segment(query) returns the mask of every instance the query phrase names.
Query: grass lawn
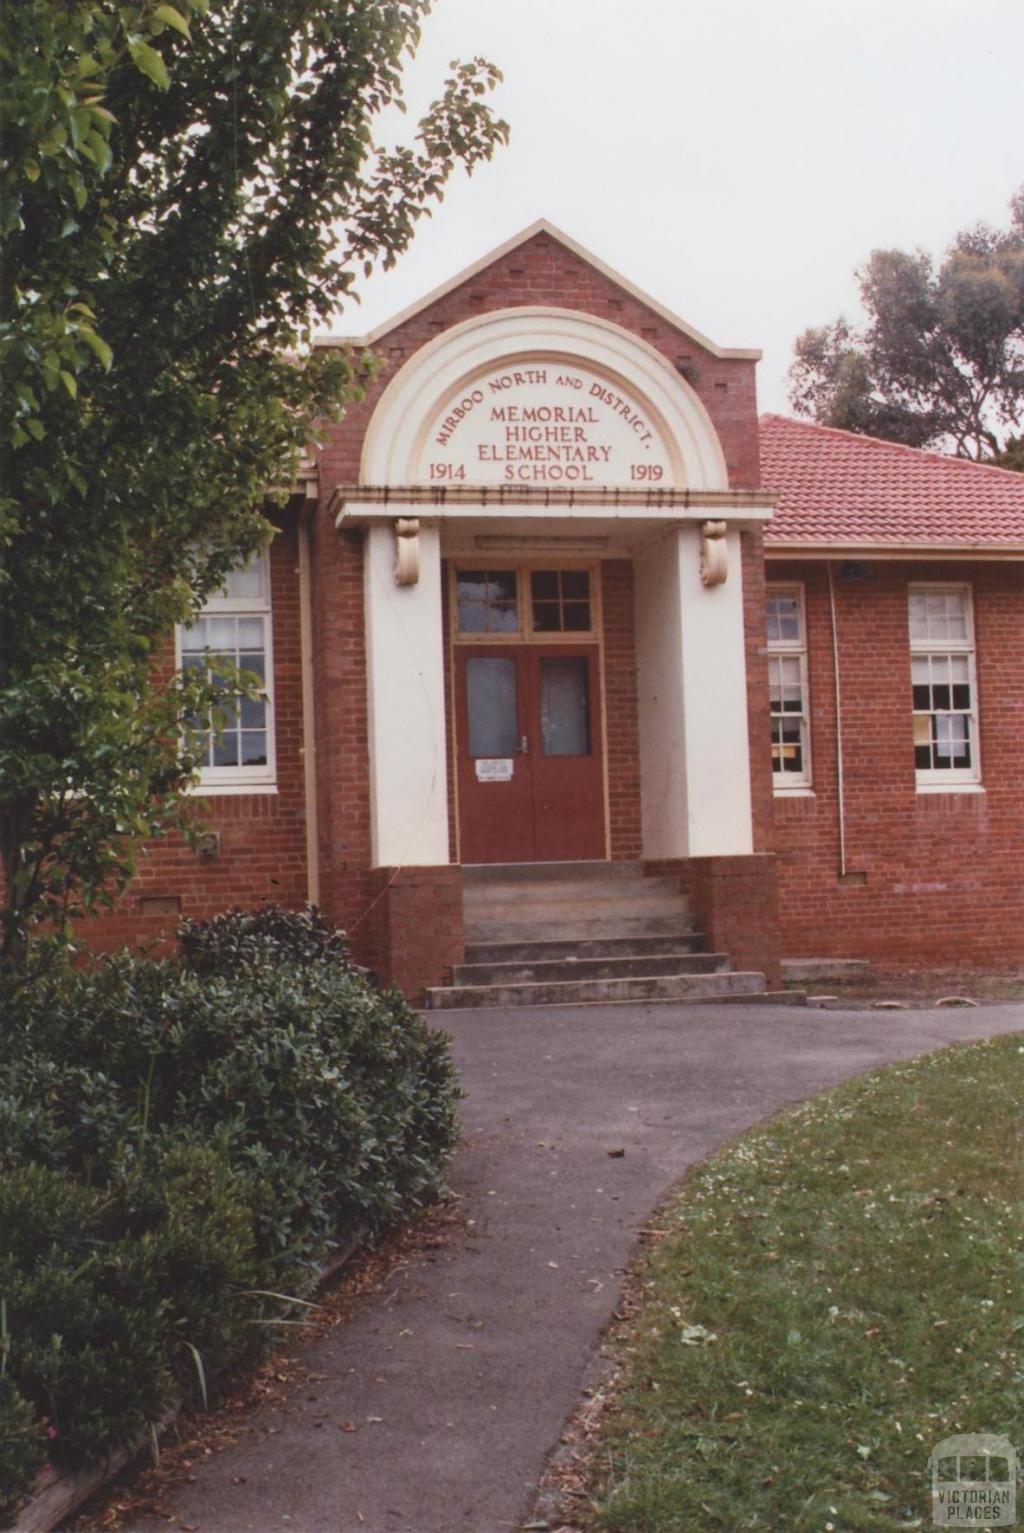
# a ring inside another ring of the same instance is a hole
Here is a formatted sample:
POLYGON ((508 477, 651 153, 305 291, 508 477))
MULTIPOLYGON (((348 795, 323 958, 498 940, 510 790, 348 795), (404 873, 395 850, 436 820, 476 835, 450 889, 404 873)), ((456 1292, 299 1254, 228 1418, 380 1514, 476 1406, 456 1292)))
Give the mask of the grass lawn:
POLYGON ((1000 1432, 1024 1450, 1024 1038, 1012 1037, 947 1049, 843 1086, 745 1136, 693 1175, 655 1223, 665 1234, 651 1245, 637 1272, 638 1310, 615 1341, 625 1372, 593 1446, 588 1527, 625 1533, 705 1533, 709 1530, 818 1533, 931 1527, 928 1454, 937 1441, 956 1432, 1000 1432))

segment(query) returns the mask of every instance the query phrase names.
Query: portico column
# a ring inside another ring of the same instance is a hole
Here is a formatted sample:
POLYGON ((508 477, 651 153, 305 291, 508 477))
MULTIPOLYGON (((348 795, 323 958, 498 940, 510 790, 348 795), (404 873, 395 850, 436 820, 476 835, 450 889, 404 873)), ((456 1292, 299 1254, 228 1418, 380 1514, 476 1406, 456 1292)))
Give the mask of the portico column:
POLYGON ((395 578, 396 538, 392 526, 374 526, 367 529, 364 562, 372 864, 376 867, 438 866, 449 862, 440 535, 437 528, 422 527, 418 533, 419 574, 415 584, 398 585, 395 578))
POLYGON ((711 587, 701 583, 701 529, 695 525, 677 529, 636 558, 636 620, 644 857, 650 860, 750 854, 753 846, 749 758, 743 600, 739 532, 727 531, 728 578, 711 587))

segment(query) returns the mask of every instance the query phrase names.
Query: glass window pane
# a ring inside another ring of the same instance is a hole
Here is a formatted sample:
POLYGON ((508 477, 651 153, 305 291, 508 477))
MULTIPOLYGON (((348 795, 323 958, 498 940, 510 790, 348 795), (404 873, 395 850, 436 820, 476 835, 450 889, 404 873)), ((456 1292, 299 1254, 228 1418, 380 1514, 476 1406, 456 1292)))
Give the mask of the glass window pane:
POLYGON ((531 593, 534 600, 557 600, 559 593, 559 582, 558 571, 533 571, 531 575, 531 593))
POLYGON ((186 626, 182 629, 182 653, 199 652, 206 648, 207 642, 206 620, 201 618, 193 624, 186 626))
POLYGON ((249 675, 257 677, 262 682, 266 681, 266 663, 265 656, 261 653, 248 652, 240 654, 238 658, 238 668, 249 675))
POLYGON ((238 715, 237 698, 225 698, 211 711, 211 722, 214 730, 220 733, 236 730, 238 726, 238 715))
POLYGON ((486 587, 488 594, 488 599, 492 602, 502 601, 515 603, 517 599, 517 579, 516 572, 512 570, 486 572, 486 587))
POLYGON ((239 648, 261 650, 265 648, 264 631, 264 619, 260 617, 243 617, 238 619, 237 631, 239 648))
POLYGON ((223 596, 233 600, 250 600, 260 603, 264 597, 264 555, 261 551, 252 556, 245 566, 230 573, 227 578, 223 590, 223 596))
POLYGON ((460 572, 457 578, 457 587, 458 597, 460 601, 484 603, 486 599, 486 587, 487 581, 486 572, 460 572))
POLYGON ((458 605, 458 628, 460 632, 467 633, 485 632, 487 613, 483 603, 460 598, 458 605))
POLYGON ((591 625, 590 606, 589 602, 572 601, 564 603, 563 612, 563 621, 564 631, 571 632, 589 632, 591 625))
POLYGON ((517 577, 515 570, 495 571, 459 571, 456 578, 457 590, 457 616, 459 632, 467 633, 489 632, 514 633, 518 631, 517 577))
POLYGON ((590 754, 589 699, 588 694, 588 660, 583 657, 551 658, 540 660, 541 704, 541 752, 547 756, 582 756, 590 754))
POLYGON ((242 747, 241 754, 241 765, 265 765, 267 761, 267 737, 264 732, 252 731, 244 731, 241 736, 242 747))
POLYGON ((536 632, 558 632, 560 628, 560 616, 558 602, 533 602, 533 627, 536 632))
POLYGON ((927 636, 927 618, 924 595, 917 592, 911 592, 909 598, 909 630, 911 639, 924 640, 927 636))
POLYGON ((466 685, 468 724, 468 749, 471 757, 509 757, 515 753, 519 744, 516 673, 516 662, 509 658, 487 657, 470 657, 466 663, 466 685))
POLYGON ((240 700, 240 724, 245 729, 266 729, 266 703, 261 699, 255 699, 244 697, 240 700))
POLYGON ((515 604, 498 603, 488 608, 488 631, 500 633, 516 633, 518 629, 518 612, 515 604))
POLYGON ((236 620, 232 618, 211 617, 207 621, 207 643, 210 648, 220 651, 229 650, 234 651, 236 644, 236 620))
POLYGON ((228 733, 217 737, 214 742, 213 761, 213 766, 238 766, 238 737, 236 732, 231 731, 228 733))
POLYGON ((561 574, 562 597, 567 600, 582 600, 589 601, 590 595, 590 577, 588 571, 565 570, 561 574))

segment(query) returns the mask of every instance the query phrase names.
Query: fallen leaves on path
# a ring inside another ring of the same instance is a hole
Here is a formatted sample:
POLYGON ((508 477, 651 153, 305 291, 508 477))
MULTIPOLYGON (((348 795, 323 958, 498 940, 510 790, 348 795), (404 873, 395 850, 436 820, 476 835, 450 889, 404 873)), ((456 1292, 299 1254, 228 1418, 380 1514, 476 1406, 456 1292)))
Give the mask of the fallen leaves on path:
MULTIPOLYGON (((99 1493, 65 1526, 65 1533, 123 1533, 149 1518, 165 1520, 186 1533, 197 1526, 177 1521, 171 1501, 181 1485, 198 1483, 194 1467, 237 1443, 241 1436, 254 1430, 276 1431, 280 1428, 258 1427, 253 1419, 259 1411, 284 1406, 296 1391, 325 1380, 327 1376, 305 1367, 300 1346, 347 1322, 361 1303, 385 1291, 399 1274, 417 1262, 424 1253, 448 1246, 465 1231, 466 1221, 459 1202, 455 1200, 427 1209, 420 1218, 361 1253, 334 1274, 317 1295, 317 1309, 310 1312, 310 1323, 294 1338, 224 1396, 213 1411, 182 1414, 162 1439, 159 1464, 137 1465, 99 1493)), ((349 1421, 337 1423, 343 1432, 356 1433, 359 1426, 349 1421)), ((244 1484, 246 1476, 234 1476, 233 1483, 244 1484)))

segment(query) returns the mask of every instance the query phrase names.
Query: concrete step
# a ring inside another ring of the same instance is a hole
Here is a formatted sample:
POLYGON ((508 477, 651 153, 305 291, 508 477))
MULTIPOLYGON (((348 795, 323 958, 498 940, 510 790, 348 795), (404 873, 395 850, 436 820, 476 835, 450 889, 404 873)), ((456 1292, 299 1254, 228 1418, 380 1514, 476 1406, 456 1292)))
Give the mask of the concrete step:
POLYGON ((700 950, 704 940, 700 933, 690 928, 661 936, 639 936, 581 940, 506 942, 467 942, 465 953, 466 964, 543 962, 566 958, 641 958, 648 955, 654 957, 700 950))
POLYGON ((464 934, 467 944, 488 944, 531 943, 549 941, 572 943, 597 940, 652 937, 675 937, 687 924, 686 918, 678 913, 621 916, 580 914, 579 910, 557 918, 551 915, 541 916, 530 906, 523 906, 521 920, 495 917, 482 920, 467 915, 464 934))
POLYGON ((438 1010, 489 1007, 553 1006, 557 1005, 635 1003, 651 1001, 699 1001, 727 996, 746 997, 765 992, 765 975, 756 972, 720 973, 518 984, 457 986, 436 988, 427 991, 427 1007, 438 1010))
POLYGON ((506 864, 462 864, 463 886, 481 886, 493 883, 531 883, 562 879, 605 881, 610 880, 629 880, 643 877, 643 865, 638 862, 616 862, 592 860, 588 861, 520 863, 506 864))
POLYGON ((641 903, 633 901, 595 906, 575 900, 557 901, 527 901, 489 911, 464 910, 465 929, 486 933, 482 940, 501 940, 509 926, 527 922, 534 926, 552 928, 552 936, 617 935, 619 927, 624 935, 638 934, 649 927, 653 934, 663 934, 665 928, 652 923, 665 922, 674 928, 685 927, 687 912, 672 901, 661 899, 641 903))
POLYGON ((669 899, 681 906, 685 904, 677 880, 666 876, 634 879, 615 878, 606 880, 565 878, 540 880, 536 882, 491 882, 465 887, 463 893, 464 907, 474 912, 526 903, 553 903, 571 900, 591 905, 638 903, 669 899))
MULTIPOLYGON (((684 998, 662 997, 647 997, 642 1004, 646 1007, 663 1005, 690 1006, 768 1005, 784 1007, 808 1007, 808 997, 806 992, 792 990, 778 991, 765 990, 760 992, 709 995, 684 998)), ((594 1006, 621 1004, 616 1002, 599 1000, 587 1002, 575 1002, 570 1004, 594 1006)), ((466 1009, 477 1009, 486 1012, 491 1009, 487 1006, 466 1009)))
POLYGON ((453 985, 458 986, 500 985, 597 979, 642 978, 689 974, 720 972, 728 969, 729 962, 727 954, 681 952, 662 956, 599 958, 568 957, 549 961, 483 963, 469 963, 456 966, 453 971, 453 985))

